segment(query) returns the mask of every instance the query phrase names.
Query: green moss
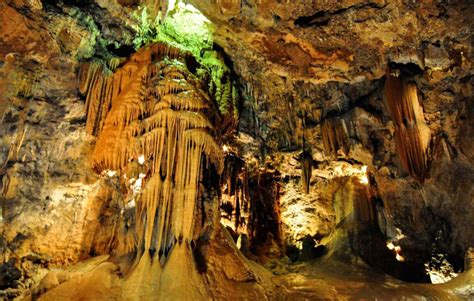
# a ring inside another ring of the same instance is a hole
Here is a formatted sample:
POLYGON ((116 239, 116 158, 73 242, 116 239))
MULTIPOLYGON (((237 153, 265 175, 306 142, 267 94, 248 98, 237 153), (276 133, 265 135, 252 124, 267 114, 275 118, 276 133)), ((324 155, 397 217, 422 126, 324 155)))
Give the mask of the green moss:
POLYGON ((234 118, 237 119, 239 118, 239 95, 237 85, 236 87, 235 82, 232 86, 232 95, 231 93, 232 100, 232 104, 233 108, 234 118))
POLYGON ((168 12, 166 18, 162 21, 161 11, 154 19, 148 12, 147 7, 142 7, 132 15, 137 23, 132 25, 136 32, 136 36, 134 40, 134 45, 137 50, 144 45, 154 42, 163 42, 192 53, 199 58, 201 49, 208 49, 212 48, 213 41, 212 36, 213 27, 211 22, 207 19, 197 10, 193 6, 184 4, 178 1, 173 9, 168 12))
POLYGON ((200 58, 199 61, 206 70, 210 76, 209 89, 210 94, 213 95, 218 105, 219 109, 222 114, 229 114, 231 109, 236 113, 233 109, 232 90, 236 90, 236 87, 231 82, 230 71, 224 62, 223 58, 219 57, 219 55, 216 51, 210 50, 205 52, 200 58))
POLYGON ((237 88, 231 81, 230 71, 223 59, 218 53, 212 49, 213 43, 212 33, 214 29, 213 24, 191 5, 186 5, 179 1, 163 20, 160 12, 156 18, 151 18, 145 6, 134 13, 136 24, 132 25, 136 32, 134 43, 135 48, 138 49, 143 46, 155 42, 162 42, 193 54, 201 66, 197 73, 201 78, 209 78, 209 83, 208 92, 215 99, 221 113, 225 115, 232 112, 237 119, 238 115, 237 107, 238 97, 237 88))
POLYGON ((120 47, 117 42, 109 41, 104 38, 99 28, 91 15, 75 7, 73 7, 68 9, 68 15, 76 20, 77 24, 87 29, 89 33, 89 37, 82 40, 77 53, 75 57, 79 60, 89 59, 93 57, 100 58, 107 61, 115 57, 107 49, 107 45, 114 43, 116 48, 120 47))
POLYGON ((136 50, 143 46, 152 42, 157 32, 160 25, 159 21, 160 15, 155 18, 157 19, 152 20, 147 11, 147 7, 143 7, 133 13, 132 16, 135 19, 136 23, 131 25, 135 32, 135 37, 133 41, 134 46, 136 50))

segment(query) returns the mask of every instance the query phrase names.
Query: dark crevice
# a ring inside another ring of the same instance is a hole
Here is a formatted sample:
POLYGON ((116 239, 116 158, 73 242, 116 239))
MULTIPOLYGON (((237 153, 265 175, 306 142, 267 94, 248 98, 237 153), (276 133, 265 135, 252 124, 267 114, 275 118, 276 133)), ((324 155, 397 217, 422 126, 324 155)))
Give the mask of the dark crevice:
POLYGON ((304 28, 314 26, 324 26, 328 25, 331 15, 330 13, 326 12, 322 11, 324 12, 317 12, 316 14, 309 16, 304 16, 297 18, 294 22, 295 25, 299 27, 303 27, 304 28))
POLYGON ((389 68, 392 70, 398 70, 405 76, 411 76, 418 75, 423 73, 423 69, 418 65, 414 63, 408 62, 410 63, 405 63, 389 62, 389 68))
POLYGON ((217 53, 221 54, 224 60, 225 65, 230 69, 234 76, 235 76, 234 69, 234 65, 232 60, 221 46, 215 43, 213 45, 213 50, 219 52, 217 53))
POLYGON ((333 110, 325 113, 319 122, 315 122, 314 125, 320 124, 326 119, 332 118, 339 117, 348 113, 356 108, 360 108, 367 112, 372 113, 378 116, 381 113, 366 101, 371 97, 375 95, 380 93, 380 89, 382 82, 381 80, 376 80, 378 81, 374 84, 374 88, 367 94, 360 97, 354 101, 351 101, 347 107, 339 111, 333 110))
POLYGON ((131 56, 131 54, 135 53, 135 49, 131 46, 127 45, 121 45, 117 48, 114 44, 110 44, 106 46, 107 50, 119 57, 127 57, 131 56))
POLYGON ((196 242, 191 245, 192 252, 194 261, 198 272, 202 274, 202 273, 206 273, 208 268, 206 258, 204 253, 204 249, 208 246, 208 242, 201 238, 196 241, 196 242))
POLYGON ((273 15, 273 20, 275 24, 279 24, 281 21, 281 17, 277 15, 273 15))
POLYGON ((342 8, 334 11, 319 11, 312 15, 298 17, 294 22, 294 26, 305 28, 315 26, 317 27, 322 26, 327 26, 332 16, 344 13, 347 11, 354 9, 375 8, 380 9, 386 6, 384 5, 378 5, 375 3, 368 3, 365 4, 350 6, 346 8, 342 8))
POLYGON ((47 12, 62 13, 62 11, 60 7, 58 5, 58 0, 43 0, 42 3, 44 11, 47 12))
MULTIPOLYGON (((95 1, 89 0, 63 0, 62 2, 67 5, 76 6, 80 8, 82 7, 86 7, 92 4, 95 1)), ((54 1, 57 2, 59 1, 54 1)), ((53 1, 55 0, 51 0, 53 1)))
POLYGON ((364 163, 357 160, 353 158, 340 158, 340 157, 335 161, 340 162, 344 162, 348 163, 352 165, 364 165, 364 163))
POLYGON ((68 6, 75 6, 79 8, 85 8, 91 6, 94 2, 91 0, 42 0, 42 3, 46 11, 50 11, 50 10, 54 11, 61 12, 61 6, 65 5, 68 6))
POLYGON ((199 64, 195 57, 193 56, 186 56, 185 60, 186 64, 186 65, 188 69, 191 73, 196 74, 196 72, 198 68, 199 64))

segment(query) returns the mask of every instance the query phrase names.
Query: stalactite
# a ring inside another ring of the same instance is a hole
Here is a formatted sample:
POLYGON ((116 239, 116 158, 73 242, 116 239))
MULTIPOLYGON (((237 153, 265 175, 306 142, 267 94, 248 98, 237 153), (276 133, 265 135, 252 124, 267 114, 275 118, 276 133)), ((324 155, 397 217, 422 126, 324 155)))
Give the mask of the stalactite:
MULTIPOLYGON (((86 116, 87 118, 86 129, 89 134, 96 135, 101 132, 106 117, 110 108, 116 108, 121 111, 121 114, 117 114, 116 119, 127 123, 127 119, 121 117, 137 118, 137 115, 142 115, 145 111, 143 107, 143 101, 146 96, 144 87, 156 74, 157 70, 163 69, 163 73, 176 72, 183 74, 187 74, 187 70, 183 61, 191 54, 181 51, 177 48, 171 47, 161 43, 155 43, 141 49, 139 53, 134 54, 124 66, 112 74, 108 67, 113 70, 119 66, 123 59, 114 58, 105 64, 101 62, 88 62, 81 65, 78 76, 78 87, 80 92, 86 96, 86 116), (123 103, 123 98, 127 98, 128 105, 118 106, 113 102, 123 103), (162 62, 154 65, 150 62, 160 61, 166 58, 167 62, 162 62), (141 79, 135 82, 135 78, 141 79), (120 93, 123 91, 128 91, 125 93, 120 93)), ((176 85, 158 93, 168 93, 179 90, 176 85)), ((168 82, 173 78, 169 77, 165 80, 168 82)), ((183 87, 187 87, 187 83, 183 83, 183 87)), ((202 95, 199 91, 195 94, 202 95)), ((197 78, 193 82, 198 82, 197 78)))
POLYGON ((281 238, 280 206, 279 202, 280 190, 280 185, 278 180, 281 174, 276 170, 260 169, 256 175, 249 179, 251 205, 250 210, 248 230, 249 228, 249 236, 253 249, 260 245, 268 245, 270 243, 269 238, 278 244, 281 244, 281 238))
POLYGON ((278 171, 274 169, 269 170, 262 168, 254 170, 248 170, 244 160, 231 151, 226 152, 224 168, 221 178, 221 190, 222 194, 221 203, 221 221, 227 228, 231 228, 236 235, 244 234, 249 238, 254 252, 261 248, 265 249, 276 243, 279 249, 283 248, 282 244, 279 195, 280 197, 280 185, 278 179, 280 175, 278 171))
POLYGON ((298 134, 302 137, 302 143, 303 151, 300 156, 301 168, 302 173, 301 174, 301 183, 304 193, 308 194, 310 189, 310 185, 312 174, 313 163, 312 152, 311 148, 306 142, 305 132, 306 122, 306 117, 304 116, 298 123, 296 128, 299 129, 295 132, 299 133, 295 136, 298 137, 298 134))
POLYGON ((117 240, 117 253, 124 254, 134 251, 138 254, 149 252, 164 262, 175 244, 189 243, 194 239, 199 181, 202 169, 207 164, 216 165, 218 173, 222 171, 222 158, 221 149, 213 138, 214 128, 206 113, 209 107, 209 100, 196 84, 200 81, 190 73, 180 61, 186 54, 160 44, 154 44, 142 49, 112 75, 105 77, 100 68, 90 64, 84 66, 80 73, 80 89, 88 94, 88 123, 94 124, 87 128, 92 133, 98 133, 98 139, 92 157, 93 169, 100 174, 105 170, 117 170, 123 172, 121 177, 126 182, 134 177, 125 170, 141 156, 147 161, 151 162, 143 172, 143 188, 137 195, 132 193, 136 205, 133 223, 127 226, 117 240), (176 74, 182 74, 180 78, 176 80, 176 74))
POLYGON ((95 62, 90 62, 82 65, 79 71, 78 80, 79 78, 79 90, 81 93, 86 95, 86 114, 87 118, 86 129, 88 133, 95 135, 99 132, 106 114, 103 110, 107 110, 110 105, 112 94, 110 90, 113 86, 109 85, 113 82, 107 78, 107 73, 106 68, 103 64, 95 62))
POLYGON ((232 227, 236 233, 246 233, 249 215, 250 203, 248 180, 248 173, 245 165, 245 161, 233 153, 228 153, 225 157, 224 168, 222 176, 221 188, 223 196, 221 202, 222 213, 221 218, 227 220, 226 225, 230 222, 233 224, 232 227))
POLYGON ((349 154, 350 145, 348 140, 350 136, 346 124, 345 117, 341 117, 339 118, 329 118, 324 120, 321 126, 321 132, 323 144, 324 149, 327 154, 337 157, 339 149, 342 149, 344 154, 349 154))
POLYGON ((118 67, 122 61, 122 59, 117 57, 116 57, 109 59, 109 61, 107 63, 109 69, 113 71, 115 71, 118 67))
POLYGON ((431 138, 430 130, 426 124, 424 118, 423 110, 419 102, 418 98, 416 85, 406 79, 392 75, 387 75, 385 85, 385 96, 387 107, 395 124, 395 141, 399 157, 404 168, 416 179, 422 182, 427 176, 429 169, 429 146, 431 138))
POLYGON ((10 176, 8 174, 7 165, 12 161, 18 161, 19 154, 25 138, 27 130, 28 130, 28 126, 23 124, 17 131, 15 137, 11 139, 10 145, 8 149, 7 155, 4 162, 0 162, 0 196, 5 197, 6 193, 7 193, 10 180, 10 176))
POLYGON ((177 94, 170 94, 163 96, 162 100, 171 106, 171 108, 178 110, 184 110, 197 111, 209 108, 208 104, 202 102, 201 97, 198 93, 193 91, 194 92, 181 92, 177 94))
POLYGON ((352 179, 351 187, 351 194, 352 204, 356 220, 360 222, 371 223, 375 224, 377 220, 375 205, 373 201, 372 202, 372 197, 368 188, 365 184, 360 183, 360 179, 352 179))
POLYGON ((307 150, 304 150, 301 155, 301 160, 302 176, 301 181, 303 190, 307 195, 309 192, 310 188, 310 184, 312 173, 313 164, 313 160, 311 152, 307 150))

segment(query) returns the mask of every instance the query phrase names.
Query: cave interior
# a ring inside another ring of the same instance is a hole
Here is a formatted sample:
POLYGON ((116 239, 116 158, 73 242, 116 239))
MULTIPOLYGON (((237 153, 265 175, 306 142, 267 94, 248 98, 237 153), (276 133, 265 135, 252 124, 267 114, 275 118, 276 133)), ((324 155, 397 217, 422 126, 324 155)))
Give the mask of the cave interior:
POLYGON ((463 0, 441 1, 351 0, 335 1, 174 0, 4 0, 0 6, 0 300, 474 300, 474 207, 473 2, 463 0))

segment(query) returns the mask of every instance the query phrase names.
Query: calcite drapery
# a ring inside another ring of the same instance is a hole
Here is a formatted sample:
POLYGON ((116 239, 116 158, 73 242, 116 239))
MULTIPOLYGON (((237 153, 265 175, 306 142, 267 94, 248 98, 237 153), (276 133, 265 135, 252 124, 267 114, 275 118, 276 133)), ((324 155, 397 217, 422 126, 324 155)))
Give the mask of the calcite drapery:
POLYGON ((222 168, 222 159, 221 150, 212 136, 214 128, 208 116, 214 105, 201 88, 202 84, 186 67, 184 58, 188 54, 161 44, 154 44, 141 49, 111 76, 104 73, 105 68, 97 64, 86 64, 82 69, 80 75, 80 88, 87 96, 87 129, 89 133, 98 135, 96 146, 92 155, 93 168, 99 173, 109 170, 119 171, 122 179, 133 176, 143 178, 143 182, 136 198, 134 229, 124 229, 116 249, 120 255, 135 251, 139 254, 147 252, 162 259, 167 258, 168 254, 176 243, 189 242, 196 238, 195 219, 197 213, 196 201, 198 197, 202 168, 206 162, 215 165, 219 173, 222 168), (126 175, 140 157, 143 165, 140 175, 126 175))
POLYGON ((387 75, 385 83, 385 96, 387 107, 395 124, 395 141, 398 153, 403 167, 416 179, 422 182, 428 174, 429 168, 429 146, 431 139, 431 132, 424 119, 423 109, 418 99, 417 90, 415 83, 409 81, 401 76, 387 75))
POLYGON ((325 152, 329 155, 336 157, 340 148, 343 150, 344 154, 348 155, 350 147, 349 138, 350 137, 347 123, 349 123, 349 128, 352 128, 350 119, 348 115, 344 115, 339 118, 331 118, 325 119, 321 125, 321 132, 322 140, 325 152))

